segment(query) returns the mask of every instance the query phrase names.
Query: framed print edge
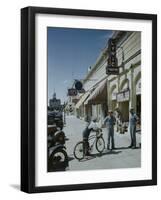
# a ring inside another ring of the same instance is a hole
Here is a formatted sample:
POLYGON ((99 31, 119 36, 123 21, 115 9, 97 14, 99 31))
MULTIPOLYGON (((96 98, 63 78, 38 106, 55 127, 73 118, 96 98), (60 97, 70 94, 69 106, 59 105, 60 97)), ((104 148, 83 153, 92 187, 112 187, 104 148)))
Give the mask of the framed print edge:
POLYGON ((152 73, 152 118, 153 116, 152 121, 152 158, 153 156, 152 163, 152 176, 153 184, 156 185, 157 185, 157 15, 153 15, 152 20, 152 70, 153 68, 152 73))
POLYGON ((21 12, 21 190, 25 192, 27 192, 29 191, 28 186, 29 188, 29 184, 28 175, 29 175, 28 170, 28 51, 28 9, 22 9, 21 12))
POLYGON ((35 180, 35 152, 35 137, 35 63, 34 59, 35 57, 34 42, 35 38, 34 29, 34 17, 33 13, 30 8, 21 9, 21 190, 29 193, 34 191, 35 180))
POLYGON ((74 190, 97 189, 113 188, 122 187, 142 186, 157 185, 157 16, 152 14, 128 13, 116 12, 84 10, 53 8, 31 7, 27 7, 22 9, 21 10, 21 190, 28 193, 45 192, 63 191, 74 190), (35 64, 35 16, 37 13, 44 14, 55 14, 98 17, 107 17, 116 18, 150 20, 152 21, 152 118, 152 180, 125 181, 111 182, 96 183, 74 184, 68 185, 46 186, 35 186, 35 120, 36 122, 35 115, 35 64))

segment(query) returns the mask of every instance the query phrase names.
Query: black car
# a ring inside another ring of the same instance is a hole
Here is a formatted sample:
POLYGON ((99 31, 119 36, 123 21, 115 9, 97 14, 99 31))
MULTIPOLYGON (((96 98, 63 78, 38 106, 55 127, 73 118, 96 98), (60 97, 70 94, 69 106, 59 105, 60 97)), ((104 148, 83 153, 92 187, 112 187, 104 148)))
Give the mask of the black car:
POLYGON ((68 156, 66 151, 65 142, 68 139, 65 137, 65 133, 54 125, 48 125, 48 146, 48 172, 59 171, 65 171, 68 166, 68 156))
POLYGON ((61 129, 63 129, 63 115, 61 111, 48 111, 48 125, 53 125, 54 124, 61 129))

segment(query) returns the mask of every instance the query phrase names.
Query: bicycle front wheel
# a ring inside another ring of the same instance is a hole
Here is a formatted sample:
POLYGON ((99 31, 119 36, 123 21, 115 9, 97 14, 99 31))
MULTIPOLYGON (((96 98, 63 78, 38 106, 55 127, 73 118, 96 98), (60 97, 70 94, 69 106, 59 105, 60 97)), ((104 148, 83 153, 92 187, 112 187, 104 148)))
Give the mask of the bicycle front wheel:
POLYGON ((96 144, 96 148, 99 153, 102 153, 104 151, 105 147, 105 142, 103 138, 102 137, 98 137, 100 138, 97 138, 96 144))
POLYGON ((82 141, 78 143, 77 143, 75 147, 74 148, 74 152, 73 153, 75 158, 79 160, 80 160, 84 158, 84 142, 82 141))

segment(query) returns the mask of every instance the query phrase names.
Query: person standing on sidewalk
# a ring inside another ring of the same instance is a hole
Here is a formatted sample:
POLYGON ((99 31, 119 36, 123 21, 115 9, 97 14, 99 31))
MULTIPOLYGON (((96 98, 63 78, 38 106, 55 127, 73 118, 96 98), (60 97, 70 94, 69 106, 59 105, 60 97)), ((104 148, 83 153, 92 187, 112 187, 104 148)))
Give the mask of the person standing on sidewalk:
POLYGON ((110 147, 110 143, 111 145, 111 150, 114 149, 115 149, 114 136, 114 126, 116 122, 116 120, 114 116, 113 117, 113 112, 110 110, 109 109, 108 115, 104 120, 105 125, 106 123, 107 133, 108 139, 107 144, 107 148, 109 151, 110 147))
POLYGON ((120 131, 120 128, 123 121, 121 112, 117 106, 115 109, 114 115, 116 120, 116 132, 120 131))
POLYGON ((129 147, 130 148, 135 149, 136 147, 136 126, 139 119, 137 115, 135 114, 134 109, 135 108, 131 108, 130 111, 129 126, 130 131, 131 143, 129 147))

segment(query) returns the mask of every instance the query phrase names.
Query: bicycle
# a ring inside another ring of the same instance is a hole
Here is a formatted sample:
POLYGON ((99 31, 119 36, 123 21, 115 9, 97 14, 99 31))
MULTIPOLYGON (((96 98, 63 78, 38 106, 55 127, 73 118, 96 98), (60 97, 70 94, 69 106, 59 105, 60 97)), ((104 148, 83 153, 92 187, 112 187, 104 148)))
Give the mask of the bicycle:
MULTIPOLYGON (((93 140, 91 145, 90 143, 89 146, 88 151, 90 154, 93 150, 94 144, 96 148, 96 149, 100 154, 104 151, 105 147, 105 142, 103 136, 102 130, 100 128, 99 131, 97 131, 95 135, 91 135, 88 140, 91 141, 89 140, 93 140)), ((81 160, 85 157, 85 141, 81 141, 77 143, 74 148, 74 152, 73 153, 75 158, 80 161, 81 160)))

